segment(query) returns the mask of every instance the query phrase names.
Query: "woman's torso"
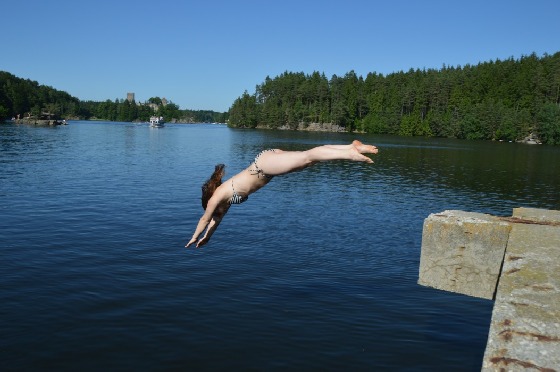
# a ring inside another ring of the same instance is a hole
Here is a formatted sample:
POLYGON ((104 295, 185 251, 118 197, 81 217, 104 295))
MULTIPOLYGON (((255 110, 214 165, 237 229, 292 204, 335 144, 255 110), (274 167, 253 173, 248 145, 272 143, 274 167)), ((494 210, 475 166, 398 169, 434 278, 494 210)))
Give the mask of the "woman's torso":
POLYGON ((264 177, 254 174, 254 166, 250 166, 234 176, 224 183, 229 185, 232 189, 232 195, 234 191, 239 195, 248 196, 258 190, 264 186, 269 182, 271 178, 264 177))
POLYGON ((223 194, 223 201, 232 204, 240 204, 247 200, 248 196, 266 185, 273 177, 265 173, 261 167, 259 167, 258 161, 262 154, 269 152, 282 152, 282 150, 276 149, 268 149, 270 150, 265 150, 258 154, 254 161, 245 169, 224 182, 220 187, 224 187, 223 194))

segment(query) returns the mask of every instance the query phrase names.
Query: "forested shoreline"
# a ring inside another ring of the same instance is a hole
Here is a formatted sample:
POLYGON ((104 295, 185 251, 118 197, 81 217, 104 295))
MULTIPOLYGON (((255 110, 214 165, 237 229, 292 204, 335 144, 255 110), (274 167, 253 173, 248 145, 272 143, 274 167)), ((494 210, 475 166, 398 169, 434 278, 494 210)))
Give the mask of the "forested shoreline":
POLYGON ((250 95, 247 91, 234 101, 229 111, 223 113, 206 110, 181 110, 175 103, 162 104, 158 96, 143 103, 121 99, 101 101, 82 101, 64 92, 0 70, 0 119, 16 117, 39 117, 46 113, 58 118, 73 119, 121 121, 148 121, 151 115, 163 116, 166 121, 183 122, 228 122, 228 126, 237 128, 308 129, 326 128, 333 130, 407 136, 429 136, 468 139, 515 141, 531 136, 546 144, 560 144, 560 51, 552 55, 537 56, 533 54, 516 59, 512 58, 456 67, 444 66, 440 69, 402 71, 385 75, 371 72, 364 78, 351 71, 340 77, 334 74, 329 80, 324 73, 285 72, 274 78, 267 77, 250 95))
POLYGON ((263 83, 257 86, 253 95, 246 92, 235 100, 229 112, 229 126, 244 128, 304 128, 312 124, 326 124, 340 127, 347 131, 408 136, 430 136, 469 139, 516 141, 532 135, 545 144, 560 144, 560 51, 552 55, 537 56, 533 54, 516 59, 512 58, 456 67, 444 66, 440 69, 402 71, 386 75, 371 72, 364 78, 351 71, 342 77, 334 75, 329 81, 323 73, 315 72, 310 74, 286 72, 274 78, 267 77, 263 83))
POLYGON ((138 103, 134 100, 120 99, 101 101, 81 101, 67 93, 28 79, 19 78, 5 71, 0 71, 0 123, 4 118, 32 117, 38 118, 47 114, 52 117, 70 119, 122 121, 126 122, 141 121, 148 121, 152 115, 163 116, 166 121, 171 121, 188 123, 203 122, 227 122, 228 112, 223 113, 206 110, 181 110, 178 105, 171 102, 164 105, 159 97, 153 97, 142 103, 138 103))

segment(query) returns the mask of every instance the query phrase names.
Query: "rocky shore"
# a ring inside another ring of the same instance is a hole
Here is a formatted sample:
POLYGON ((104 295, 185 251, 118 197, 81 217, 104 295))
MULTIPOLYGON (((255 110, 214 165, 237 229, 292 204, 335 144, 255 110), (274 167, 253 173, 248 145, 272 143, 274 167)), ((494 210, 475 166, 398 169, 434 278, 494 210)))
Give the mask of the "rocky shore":
MULTIPOLYGON (((316 132, 348 132, 344 127, 334 124, 330 123, 314 123, 306 124, 300 123, 296 128, 286 125, 284 125, 273 129, 284 130, 290 130, 316 132)), ((257 126, 258 129, 271 129, 271 127, 267 126, 257 126)))
POLYGON ((533 133, 530 134, 524 138, 516 142, 519 142, 517 143, 534 144, 542 144, 542 143, 538 137, 533 133))
POLYGON ((57 114, 52 113, 48 112, 43 112, 39 115, 35 115, 27 114, 27 116, 20 117, 18 114, 17 117, 12 118, 11 122, 18 124, 23 124, 39 126, 51 126, 66 125, 67 123, 65 119, 61 119, 61 117, 57 114))
POLYGON ((50 126, 67 125, 67 124, 66 120, 62 119, 46 119, 28 118, 25 118, 21 119, 17 119, 13 121, 14 123, 19 124, 23 124, 39 126, 50 126))

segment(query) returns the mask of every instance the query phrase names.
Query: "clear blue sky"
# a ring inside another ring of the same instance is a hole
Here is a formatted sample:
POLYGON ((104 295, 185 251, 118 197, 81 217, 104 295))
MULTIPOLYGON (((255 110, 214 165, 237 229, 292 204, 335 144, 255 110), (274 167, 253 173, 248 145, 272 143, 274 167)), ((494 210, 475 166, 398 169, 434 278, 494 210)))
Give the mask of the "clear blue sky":
POLYGON ((443 0, 321 0, 315 1, 297 0, 161 0, 157 1, 101 0, 3 0, 0 9, 1 45, 0 70, 65 91, 82 100, 125 99, 127 92, 135 92, 137 101, 144 101, 154 96, 165 97, 185 109, 224 111, 246 90, 252 94, 267 76, 274 77, 285 71, 311 73, 315 71, 324 72, 329 79, 335 74, 341 76, 352 70, 364 77, 370 72, 386 74, 412 68, 441 68, 444 64, 456 66, 512 57, 516 59, 534 52, 539 56, 560 51, 560 0, 473 0, 465 1, 443 0))

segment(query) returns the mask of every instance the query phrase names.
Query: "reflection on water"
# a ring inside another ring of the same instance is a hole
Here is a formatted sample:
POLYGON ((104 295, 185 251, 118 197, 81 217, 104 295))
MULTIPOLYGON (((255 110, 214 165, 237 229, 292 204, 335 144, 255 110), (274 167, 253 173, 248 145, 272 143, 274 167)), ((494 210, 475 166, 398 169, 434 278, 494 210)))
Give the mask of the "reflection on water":
POLYGON ((0 267, 3 284, 0 299, 3 305, 0 367, 15 369, 198 369, 202 370, 249 369, 283 370, 287 369, 354 370, 389 369, 427 370, 480 370, 492 307, 492 302, 419 287, 417 281, 423 218, 449 208, 506 215, 517 206, 560 209, 558 196, 560 148, 500 143, 360 135, 361 139, 381 148, 374 165, 340 162, 322 163, 301 172, 277 178, 239 207, 232 208, 208 246, 200 250, 183 249, 201 214, 200 187, 217 163, 226 163, 228 176, 246 167, 263 148, 301 150, 324 143, 349 143, 355 136, 347 134, 233 130, 220 125, 170 125, 157 129, 141 124, 72 122, 66 127, 52 128, 0 125, 0 235, 3 263, 0 267))

